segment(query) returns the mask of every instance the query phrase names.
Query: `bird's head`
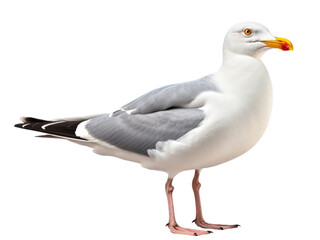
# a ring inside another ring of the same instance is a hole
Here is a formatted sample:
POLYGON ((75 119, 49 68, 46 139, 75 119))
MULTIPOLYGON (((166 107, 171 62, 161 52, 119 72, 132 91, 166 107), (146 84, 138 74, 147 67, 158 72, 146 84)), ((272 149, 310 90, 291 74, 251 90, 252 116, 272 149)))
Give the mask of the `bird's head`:
POLYGON ((228 51, 233 53, 252 56, 253 57, 260 58, 265 51, 271 48, 277 48, 285 51, 289 50, 293 50, 293 46, 291 42, 284 38, 274 37, 269 31, 266 27, 258 23, 249 22, 245 22, 234 25, 228 32, 225 38, 224 45, 224 51, 228 51))

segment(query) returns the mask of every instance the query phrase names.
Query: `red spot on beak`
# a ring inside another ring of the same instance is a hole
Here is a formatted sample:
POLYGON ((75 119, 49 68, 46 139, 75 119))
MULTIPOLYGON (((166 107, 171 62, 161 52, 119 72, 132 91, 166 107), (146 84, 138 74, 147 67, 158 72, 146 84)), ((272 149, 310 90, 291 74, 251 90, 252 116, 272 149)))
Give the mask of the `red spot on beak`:
POLYGON ((290 50, 290 45, 286 42, 282 42, 281 44, 281 48, 283 51, 287 51, 290 50))

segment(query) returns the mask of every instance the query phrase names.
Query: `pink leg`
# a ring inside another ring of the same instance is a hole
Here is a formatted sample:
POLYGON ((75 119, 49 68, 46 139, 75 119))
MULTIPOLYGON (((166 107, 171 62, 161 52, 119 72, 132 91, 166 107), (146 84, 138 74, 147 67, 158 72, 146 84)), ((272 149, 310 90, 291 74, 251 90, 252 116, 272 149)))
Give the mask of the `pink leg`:
POLYGON ((200 196, 199 190, 200 190, 201 185, 199 181, 199 177, 200 173, 199 170, 195 170, 195 173, 194 178, 192 184, 193 189, 195 197, 196 211, 196 219, 192 222, 195 222, 197 226, 201 227, 202 228, 219 229, 221 230, 235 228, 239 227, 239 225, 232 225, 214 224, 210 224, 205 221, 202 214, 202 210, 200 196))
POLYGON ((168 179, 165 186, 166 193, 168 201, 169 213, 169 222, 167 225, 172 233, 189 235, 196 236, 207 234, 211 233, 211 231, 207 231, 191 229, 180 227, 177 223, 175 219, 174 206, 173 204, 172 193, 174 189, 173 185, 172 187, 172 183, 173 179, 172 178, 168 178, 168 179))

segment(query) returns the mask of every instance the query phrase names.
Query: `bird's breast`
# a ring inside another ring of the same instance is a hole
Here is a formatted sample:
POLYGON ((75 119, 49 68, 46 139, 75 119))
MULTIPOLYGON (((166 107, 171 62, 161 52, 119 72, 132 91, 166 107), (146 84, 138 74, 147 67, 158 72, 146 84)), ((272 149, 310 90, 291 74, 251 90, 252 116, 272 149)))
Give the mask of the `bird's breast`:
POLYGON ((208 103, 205 109, 206 115, 207 117, 204 128, 210 132, 211 139, 208 142, 207 148, 211 150, 211 154, 208 154, 212 160, 208 160, 208 165, 212 164, 215 165, 232 159, 244 153, 254 146, 264 133, 269 121, 272 105, 272 86, 268 75, 264 75, 255 82, 248 85, 244 84, 238 87, 238 91, 234 92, 228 92, 222 93, 219 100, 216 98, 208 98, 208 103))

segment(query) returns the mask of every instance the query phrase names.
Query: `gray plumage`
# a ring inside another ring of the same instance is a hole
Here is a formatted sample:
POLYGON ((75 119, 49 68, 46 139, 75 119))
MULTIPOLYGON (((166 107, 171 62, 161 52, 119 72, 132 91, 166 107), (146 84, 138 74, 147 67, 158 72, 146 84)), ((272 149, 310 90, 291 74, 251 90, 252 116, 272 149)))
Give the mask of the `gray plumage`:
POLYGON ((201 93, 207 91, 218 91, 217 87, 213 83, 209 81, 212 76, 210 75, 197 80, 181 83, 165 86, 154 90, 144 95, 129 103, 122 107, 123 110, 133 110, 130 114, 142 114, 154 112, 168 109, 174 107, 179 107, 190 102, 194 99, 201 93))
POLYGON ((104 115, 90 120, 86 127, 90 135, 100 140, 108 143, 122 149, 140 154, 147 155, 147 149, 154 149, 158 142, 170 140, 176 140, 197 126, 204 118, 204 114, 202 110, 191 108, 187 109, 177 108, 164 111, 160 111, 147 114, 140 114, 130 115, 123 111, 120 112, 115 116, 104 115))
POLYGON ((187 104, 196 98, 200 93, 208 91, 218 91, 217 87, 210 81, 211 77, 210 75, 198 80, 175 84, 156 89, 140 97, 124 106, 119 110, 110 115, 105 115, 91 119, 85 127, 91 136, 122 149, 140 154, 147 155, 148 149, 154 149, 157 143, 169 140, 176 140, 198 126, 204 118, 204 114, 202 110, 195 108, 178 108, 181 106, 187 104))

